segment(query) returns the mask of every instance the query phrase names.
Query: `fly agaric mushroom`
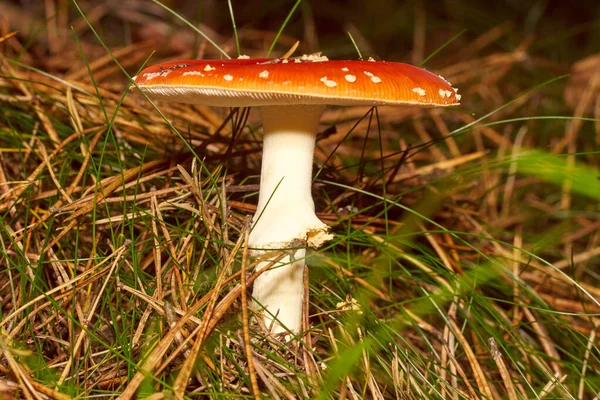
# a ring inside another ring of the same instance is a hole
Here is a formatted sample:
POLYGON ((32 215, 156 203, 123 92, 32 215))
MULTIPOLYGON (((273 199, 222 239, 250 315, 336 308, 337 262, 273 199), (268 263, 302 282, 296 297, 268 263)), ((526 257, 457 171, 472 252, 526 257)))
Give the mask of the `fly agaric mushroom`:
POLYGON ((311 191, 312 166, 316 135, 321 115, 327 105, 370 105, 454 106, 459 104, 460 96, 446 80, 425 70, 407 64, 381 61, 331 61, 319 54, 290 59, 254 59, 177 61, 156 65, 145 69, 134 79, 138 88, 152 98, 175 102, 228 107, 259 106, 263 122, 264 139, 259 198, 249 242, 255 252, 273 252, 272 260, 280 255, 280 250, 292 248, 291 253, 254 281, 253 296, 256 302, 267 310, 264 314, 266 326, 271 326, 273 333, 289 331, 298 332, 300 328, 303 299, 303 280, 306 247, 318 248, 332 238, 328 226, 317 218, 311 191))

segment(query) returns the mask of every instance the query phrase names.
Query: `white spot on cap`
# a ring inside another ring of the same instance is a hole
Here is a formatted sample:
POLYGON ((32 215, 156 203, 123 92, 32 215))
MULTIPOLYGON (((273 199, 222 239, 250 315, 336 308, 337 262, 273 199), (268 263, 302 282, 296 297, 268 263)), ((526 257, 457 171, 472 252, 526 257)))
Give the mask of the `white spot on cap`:
POLYGON ((162 73, 160 72, 155 72, 153 73, 144 73, 143 76, 147 81, 151 80, 159 76, 161 76, 162 73))
POLYGON ((291 83, 291 81, 287 80, 288 81, 284 81, 283 84, 283 85, 287 85, 291 83))
POLYGON ((325 77, 324 77, 319 80, 325 84, 325 85, 329 87, 333 87, 337 86, 337 83, 335 81, 327 79, 326 75, 325 77))
POLYGON ((242 79, 240 76, 239 81, 243 81, 243 77, 242 79))
POLYGON ((267 79, 269 76, 269 71, 267 70, 265 70, 260 73, 259 72, 259 77, 265 79, 267 79))
POLYGON ((376 61, 373 57, 369 57, 368 60, 370 62, 375 62, 376 61))
POLYGON ((346 73, 345 78, 348 82, 352 82, 351 83, 356 81, 356 76, 351 74, 347 74, 346 73))
POLYGON ((297 58, 295 58, 294 61, 294 63, 301 63, 301 60, 297 58))
POLYGON ((316 53, 307 55, 306 54, 301 56, 300 59, 303 61, 322 62, 329 61, 329 59, 325 56, 323 56, 321 52, 316 53))
POLYGON ((287 59, 283 59, 282 62, 284 64, 286 64, 290 61, 287 59))
POLYGON ((213 67, 208 64, 207 64, 204 69, 204 71, 208 71, 207 72, 217 69, 213 67))
POLYGON ((462 96, 460 94, 456 94, 455 97, 457 101, 461 101, 460 100, 462 96))
POLYGON ((450 81, 449 83, 443 76, 439 75, 438 76, 438 77, 448 84, 450 85, 450 81))
POLYGON ((238 59, 249 59, 251 58, 247 55, 240 55, 239 54, 238 59))
POLYGON ((426 96, 426 91, 423 89, 419 87, 416 87, 411 90, 421 96, 426 96))
POLYGON ((233 80, 233 76, 229 75, 224 75, 223 78, 227 81, 231 81, 233 80))
POLYGON ((183 75, 184 76, 190 75, 194 75, 205 76, 202 72, 198 71, 186 71, 188 72, 184 72, 183 75))
POLYGON ((380 78, 376 76, 372 76, 371 79, 373 83, 381 83, 382 80, 380 78))
POLYGON ((344 67, 340 69, 343 70, 341 71, 347 72, 350 70, 346 67, 344 67))
POLYGON ((439 89, 439 93, 441 98, 445 98, 446 97, 450 98, 451 97, 453 93, 450 91, 445 90, 441 89, 439 89))
POLYGON ((370 76, 368 77, 373 77, 374 75, 374 74, 368 71, 363 71, 365 75, 370 76))

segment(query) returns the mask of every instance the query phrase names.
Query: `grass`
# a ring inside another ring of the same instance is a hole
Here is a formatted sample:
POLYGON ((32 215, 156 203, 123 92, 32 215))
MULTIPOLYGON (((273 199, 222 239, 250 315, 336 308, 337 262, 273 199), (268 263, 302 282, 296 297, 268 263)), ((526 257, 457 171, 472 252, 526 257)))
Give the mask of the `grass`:
MULTIPOLYGON (((6 1, 8 21, 22 21, 22 31, 10 38, 13 27, 0 19, 0 368, 0 398, 149 398, 486 399, 594 399, 600 391, 598 328, 599 318, 600 213, 598 69, 574 69, 575 62, 592 54, 598 24, 592 15, 589 21, 560 32, 558 28, 574 21, 570 11, 541 7, 488 11, 469 1, 452 11, 439 6, 426 9, 410 3, 399 6, 383 0, 366 12, 358 3, 346 10, 324 1, 320 10, 307 3, 287 2, 278 9, 224 3, 213 9, 215 33, 208 34, 221 48, 212 47, 188 26, 207 21, 176 2, 166 7, 128 3, 126 11, 115 13, 102 5, 48 1, 45 8, 26 10, 6 1), (239 51, 252 56, 283 55, 299 39, 303 53, 321 49, 338 59, 379 54, 386 60, 419 62, 450 80, 463 94, 463 106, 452 110, 333 108, 325 113, 316 151, 314 192, 319 218, 331 225, 336 239, 308 256, 310 305, 303 334, 289 344, 262 335, 259 327, 241 316, 248 308, 247 288, 260 273, 253 258, 245 256, 249 216, 255 212, 260 165, 260 124, 255 111, 214 109, 198 106, 156 104, 156 109, 129 87, 124 71, 133 76, 147 62, 196 56, 216 58, 239 51), (409 25, 393 23, 402 15, 414 16, 409 25), (391 35, 407 47, 382 38, 391 35)), ((199 26, 204 35, 211 26, 199 26)))

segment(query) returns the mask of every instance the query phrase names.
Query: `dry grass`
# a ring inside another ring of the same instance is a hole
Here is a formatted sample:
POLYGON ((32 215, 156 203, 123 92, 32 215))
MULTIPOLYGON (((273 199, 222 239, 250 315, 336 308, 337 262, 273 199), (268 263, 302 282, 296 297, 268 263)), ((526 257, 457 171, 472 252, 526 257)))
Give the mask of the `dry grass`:
MULTIPOLYGON (((160 114, 139 94, 129 92, 122 66, 132 77, 155 49, 153 60, 195 57, 218 58, 220 53, 184 28, 168 33, 173 20, 162 7, 130 0, 117 12, 108 5, 82 2, 88 22, 67 2, 47 0, 33 13, 6 2, 0 28, 0 398, 63 399, 74 397, 230 398, 446 399, 597 398, 600 387, 597 336, 600 312, 598 270, 600 263, 598 156, 600 141, 600 69, 589 59, 572 66, 535 53, 532 37, 525 37, 509 51, 499 51, 496 44, 516 28, 510 23, 499 24, 471 39, 432 69, 460 88, 465 104, 458 110, 338 107, 326 111, 317 143, 315 195, 320 218, 332 226, 337 239, 309 259, 311 275, 305 286, 311 297, 300 340, 264 337, 250 319, 246 289, 260 273, 247 253, 248 216, 254 213, 260 163, 260 126, 254 111, 213 109, 199 106, 159 104, 160 114), (522 78, 531 70, 550 79, 572 71, 572 77, 530 90, 545 81, 522 78), (125 42, 109 31, 117 22, 136 30, 125 42), (90 33, 90 23, 110 45, 110 56, 90 33), (13 24, 39 27, 35 34, 13 33, 13 24)), ((244 26, 238 32, 244 54, 262 56, 276 33, 244 26)), ((415 7, 413 62, 428 54, 425 9, 415 7)), ((201 26, 226 52, 235 53, 235 41, 201 26)), ((282 34, 275 52, 281 56, 297 39, 282 34)), ((308 34, 300 50, 310 51, 318 39, 308 34)), ((368 51, 370 42, 349 27, 360 46, 368 51)), ((304 29, 319 25, 305 10, 304 29)))

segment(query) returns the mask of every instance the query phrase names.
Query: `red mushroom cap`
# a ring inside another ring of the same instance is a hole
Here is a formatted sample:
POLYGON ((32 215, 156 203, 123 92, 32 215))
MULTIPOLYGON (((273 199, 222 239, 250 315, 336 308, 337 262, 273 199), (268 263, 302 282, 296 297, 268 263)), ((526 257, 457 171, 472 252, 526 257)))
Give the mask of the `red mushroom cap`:
POLYGON ((140 89, 152 97, 177 102, 230 107, 305 104, 356 105, 402 105, 447 106, 458 105, 460 97, 450 83, 441 77, 418 67, 402 63, 378 61, 332 60, 318 56, 304 56, 300 58, 282 59, 189 60, 164 63, 144 69, 134 80, 140 89))

